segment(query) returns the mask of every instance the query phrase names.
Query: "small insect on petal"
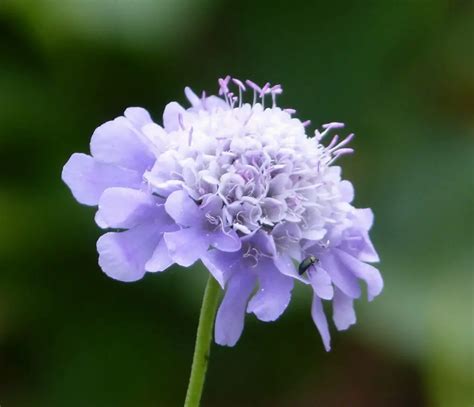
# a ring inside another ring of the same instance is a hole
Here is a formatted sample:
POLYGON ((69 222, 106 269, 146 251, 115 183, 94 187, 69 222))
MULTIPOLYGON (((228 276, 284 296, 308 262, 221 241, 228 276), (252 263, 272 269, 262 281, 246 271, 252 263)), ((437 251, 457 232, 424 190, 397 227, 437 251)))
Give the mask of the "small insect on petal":
POLYGON ((299 265, 298 270, 299 275, 301 275, 305 273, 309 268, 319 262, 319 258, 318 260, 315 256, 311 255, 303 260, 299 265))

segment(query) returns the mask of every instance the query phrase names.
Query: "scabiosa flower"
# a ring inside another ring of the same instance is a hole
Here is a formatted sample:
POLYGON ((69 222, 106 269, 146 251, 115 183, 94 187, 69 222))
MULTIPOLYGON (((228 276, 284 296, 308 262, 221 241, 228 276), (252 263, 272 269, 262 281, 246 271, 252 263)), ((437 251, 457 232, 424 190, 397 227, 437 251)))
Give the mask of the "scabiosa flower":
POLYGON ((173 264, 189 267, 200 259, 225 291, 215 322, 215 340, 218 344, 232 346, 238 341, 243 329, 245 313, 254 313, 261 321, 274 321, 283 313, 290 301, 294 280, 310 286, 313 292, 312 317, 321 335, 326 350, 330 350, 330 335, 322 301, 332 301, 332 316, 337 329, 344 330, 356 322, 353 301, 361 296, 360 279, 366 282, 369 301, 381 292, 383 284, 379 271, 369 263, 380 261, 368 234, 374 220, 371 209, 356 209, 352 204, 354 192, 351 182, 341 179, 341 168, 335 165, 337 158, 354 151, 347 147, 353 134, 340 141, 336 134, 326 146, 321 143, 326 134, 343 127, 342 123, 327 123, 310 138, 306 133, 307 124, 294 117, 295 110, 278 108, 276 100, 283 87, 267 83, 262 88, 251 81, 244 82, 229 76, 219 80, 219 96, 198 96, 188 87, 184 91, 192 107, 186 109, 173 101, 164 110, 162 126, 152 121, 148 113, 140 108, 128 108, 123 116, 99 126, 91 138, 91 155, 73 154, 63 169, 63 179, 79 202, 88 205, 99 205, 95 220, 101 228, 113 230, 104 234, 97 243, 100 266, 107 275, 120 281, 132 281, 142 278, 145 273, 163 271, 173 264), (298 265, 311 255, 316 261, 302 273, 298 272, 298 265), (244 101, 245 91, 251 91, 251 104, 244 101))

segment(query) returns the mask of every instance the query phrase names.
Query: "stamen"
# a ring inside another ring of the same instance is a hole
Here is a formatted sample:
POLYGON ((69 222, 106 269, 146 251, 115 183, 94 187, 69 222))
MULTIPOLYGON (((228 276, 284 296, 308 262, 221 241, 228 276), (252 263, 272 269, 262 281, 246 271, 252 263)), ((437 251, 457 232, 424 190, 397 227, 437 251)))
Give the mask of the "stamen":
POLYGON ((231 78, 228 74, 224 79, 220 78, 218 80, 219 86, 220 84, 219 95, 224 95, 229 92, 228 85, 231 78))
POLYGON ((282 93, 283 91, 283 90, 280 84, 277 84, 270 88, 270 92, 272 96, 272 105, 274 109, 276 106, 276 96, 282 93))
POLYGON ((206 213, 208 214, 205 214, 206 219, 213 225, 219 225, 220 223, 219 221, 220 217, 216 217, 210 214, 211 213, 206 213))
POLYGON ((338 150, 333 154, 339 156, 343 155, 350 154, 354 153, 354 149, 350 148, 343 148, 338 150))
POLYGON ((253 89, 254 92, 253 97, 253 101, 252 105, 255 105, 256 102, 257 92, 260 93, 261 91, 261 89, 257 84, 250 80, 247 80, 245 81, 248 86, 253 89))
POLYGON ((302 125, 305 127, 309 126, 311 124, 311 120, 307 120, 303 122, 302 121, 302 125))
POLYGON ((344 127, 345 125, 344 123, 338 122, 329 122, 331 123, 323 124, 322 127, 324 129, 339 129, 344 127))
POLYGON ((244 86, 243 82, 238 79, 234 78, 232 78, 232 81, 243 91, 247 90, 246 89, 245 84, 244 86))
MULTIPOLYGON (((356 134, 352 133, 349 135, 342 141, 338 144, 332 148, 327 150, 328 152, 332 152, 346 145, 354 138, 355 135, 356 134)), ((329 146, 328 147, 329 149, 329 146)))
POLYGON ((332 159, 328 161, 327 165, 331 165, 332 164, 340 157, 344 155, 350 154, 354 152, 355 151, 351 148, 342 148, 333 153, 333 157, 332 159))
POLYGON ((243 257, 252 259, 252 260, 256 263, 251 266, 254 267, 258 264, 258 260, 261 254, 256 248, 252 247, 249 246, 245 253, 244 253, 243 257))
POLYGON ((229 92, 228 91, 227 96, 229 100, 229 105, 232 107, 230 108, 234 108, 235 101, 233 92, 229 92))
POLYGON ((270 88, 270 84, 268 81, 261 90, 260 93, 260 97, 262 98, 268 93, 269 93, 270 88))
POLYGON ((296 113, 296 110, 291 108, 287 108, 282 110, 284 111, 291 115, 296 113))
POLYGON ((318 141, 319 141, 324 137, 333 129, 337 129, 345 127, 344 123, 336 122, 330 122, 332 123, 327 123, 322 126, 324 130, 323 132, 319 132, 318 130, 315 130, 315 136, 318 141))
POLYGON ((261 90, 260 93, 260 97, 262 101, 262 105, 264 109, 265 106, 265 96, 270 90, 270 84, 268 81, 261 90))
POLYGON ((262 91, 261 90, 261 89, 257 84, 250 80, 246 80, 247 85, 253 89, 254 90, 258 92, 262 91))
POLYGON ((339 138, 339 136, 337 135, 335 135, 328 146, 326 148, 327 152, 328 151, 338 142, 339 138))
POLYGON ((284 91, 283 90, 280 84, 276 84, 278 85, 275 85, 269 90, 273 93, 278 94, 280 94, 284 91))
POLYGON ((238 79, 234 78, 232 78, 232 81, 238 86, 239 90, 239 107, 243 106, 242 105, 243 97, 242 95, 243 93, 246 89, 245 85, 238 79))
POLYGON ((219 95, 224 95, 224 98, 227 104, 228 103, 229 105, 229 101, 228 96, 229 90, 228 85, 231 78, 230 75, 227 75, 224 79, 220 78, 219 77, 218 82, 220 87, 219 91, 219 95))

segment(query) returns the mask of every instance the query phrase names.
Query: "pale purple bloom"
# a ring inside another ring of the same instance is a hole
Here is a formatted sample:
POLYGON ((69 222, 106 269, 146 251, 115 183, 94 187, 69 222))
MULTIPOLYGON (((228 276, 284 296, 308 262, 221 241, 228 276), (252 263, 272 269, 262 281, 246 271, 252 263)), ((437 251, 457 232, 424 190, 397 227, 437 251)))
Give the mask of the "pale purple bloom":
POLYGON ((251 81, 245 81, 253 95, 253 103, 244 102, 245 82, 228 76, 219 80, 219 96, 198 96, 188 87, 184 91, 192 107, 186 109, 173 101, 164 110, 162 126, 153 122, 147 112, 140 108, 127 109, 124 116, 104 124, 94 132, 91 142, 91 155, 73 154, 63 170, 63 179, 79 202, 98 207, 96 222, 101 228, 113 230, 104 234, 97 243, 100 266, 107 275, 120 281, 132 281, 142 278, 145 273, 163 271, 174 263, 187 267, 200 259, 225 291, 215 322, 215 341, 222 345, 233 346, 241 336, 246 312, 253 313, 262 321, 274 321, 284 312, 290 301, 295 280, 311 287, 313 292, 312 317, 322 337, 325 348, 330 350, 330 335, 322 301, 331 301, 335 326, 343 331, 356 322, 353 300, 361 296, 360 279, 366 283, 369 301, 380 293, 384 285, 379 271, 369 264, 380 261, 368 235, 373 222, 371 209, 357 209, 351 204, 354 192, 351 182, 341 179, 341 169, 333 164, 339 156, 353 152, 347 145, 352 140, 352 134, 340 141, 337 135, 324 146, 320 141, 330 132, 343 127, 342 122, 327 123, 312 138, 306 135, 307 122, 293 117, 295 110, 277 108, 276 97, 283 92, 281 86, 267 83, 261 87, 251 81), (297 265, 309 256, 315 256, 319 261, 301 276, 297 265), (272 106, 265 108, 265 98, 270 98, 272 106))

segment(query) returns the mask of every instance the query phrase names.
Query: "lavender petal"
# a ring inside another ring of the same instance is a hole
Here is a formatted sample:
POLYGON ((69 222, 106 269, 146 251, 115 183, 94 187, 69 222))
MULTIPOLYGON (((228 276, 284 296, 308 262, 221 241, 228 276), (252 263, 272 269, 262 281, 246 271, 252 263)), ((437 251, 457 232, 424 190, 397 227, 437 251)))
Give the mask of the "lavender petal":
POLYGON ((140 107, 130 107, 125 110, 124 115, 132 124, 134 126, 139 129, 152 122, 152 120, 148 111, 140 107))
POLYGON ((126 282, 136 281, 144 276, 145 272, 145 264, 151 257, 161 237, 154 223, 148 223, 123 232, 109 232, 100 237, 97 243, 97 249, 99 253, 99 264, 103 271, 110 277, 114 279, 126 282))
POLYGON ((331 348, 330 343, 330 335, 326 316, 320 298, 314 293, 312 303, 311 314, 314 322, 321 336, 326 351, 330 351, 331 348))
POLYGON ((92 135, 90 146, 92 156, 99 161, 105 163, 113 164, 142 173, 153 165, 155 158, 148 148, 140 138, 141 137, 137 130, 133 128, 132 124, 125 117, 119 117, 114 120, 107 122, 97 128, 92 135))
POLYGON ((182 190, 178 190, 171 193, 168 197, 165 204, 165 208, 168 214, 179 224, 183 226, 191 226, 201 222, 202 216, 201 212, 196 204, 189 196, 186 192, 182 190))
POLYGON ((203 237, 200 229, 192 228, 188 228, 173 232, 165 233, 164 238, 170 255, 174 262, 184 267, 188 267, 195 263, 198 259, 204 255, 209 246, 209 242, 203 237))
POLYGON ((240 252, 234 252, 230 253, 212 249, 204 254, 201 258, 201 260, 205 266, 223 288, 225 288, 225 286, 232 275, 240 270, 241 265, 242 253, 240 252))
POLYGON ((261 320, 266 322, 277 320, 287 307, 291 299, 291 293, 293 286, 293 279, 280 273, 270 260, 260 262, 257 270, 258 274, 259 288, 257 292, 250 301, 247 308, 247 312, 253 313, 261 320))
POLYGON ((345 294, 352 298, 359 298, 361 294, 361 289, 359 285, 358 280, 354 274, 349 270, 345 264, 340 261, 339 257, 330 252, 320 257, 320 265, 329 275, 334 285, 341 289, 345 294))
POLYGON ((156 204, 155 198, 151 195, 139 190, 119 187, 113 187, 105 190, 99 201, 99 215, 104 222, 110 227, 115 228, 123 228, 128 229, 133 227, 148 220, 152 221, 154 217, 161 215, 159 207, 156 204))
POLYGON ((163 125, 165 129, 169 132, 178 130, 180 127, 179 116, 184 114, 185 110, 182 106, 175 102, 171 102, 166 105, 163 115, 163 125))
POLYGON ((314 291, 319 297, 323 299, 328 300, 333 299, 334 291, 331 279, 329 275, 321 266, 318 265, 313 269, 307 271, 308 276, 314 291))
POLYGON ((356 322, 356 317, 355 312, 353 306, 353 299, 346 295, 340 290, 336 288, 334 293, 333 304, 333 319, 336 326, 339 331, 345 330, 347 329, 356 322))
POLYGON ((173 260, 170 255, 164 239, 161 239, 154 251, 150 259, 146 262, 145 266, 145 270, 151 272, 160 272, 165 270, 173 264, 173 260))
POLYGON ((109 164, 99 162, 87 154, 74 153, 65 165, 62 172, 62 179, 67 184, 76 200, 83 204, 92 206, 97 205, 104 190, 110 187, 122 187, 139 188, 141 184, 141 177, 139 173, 128 169, 109 164))
POLYGON ((368 298, 370 302, 375 296, 380 294, 383 288, 383 281, 379 271, 374 267, 368 264, 362 262, 353 257, 341 250, 336 249, 337 256, 340 260, 343 265, 355 276, 363 280, 367 283, 368 291, 368 298))
POLYGON ((218 250, 226 252, 235 252, 240 250, 242 245, 240 239, 235 231, 231 230, 226 231, 222 230, 217 231, 213 232, 209 235, 209 244, 218 250))
POLYGON ((234 346, 239 339, 242 333, 244 325, 245 312, 248 299, 254 288, 256 281, 255 275, 251 273, 240 272, 233 275, 229 281, 227 287, 224 297, 217 313, 215 324, 215 342, 224 346, 234 346))

